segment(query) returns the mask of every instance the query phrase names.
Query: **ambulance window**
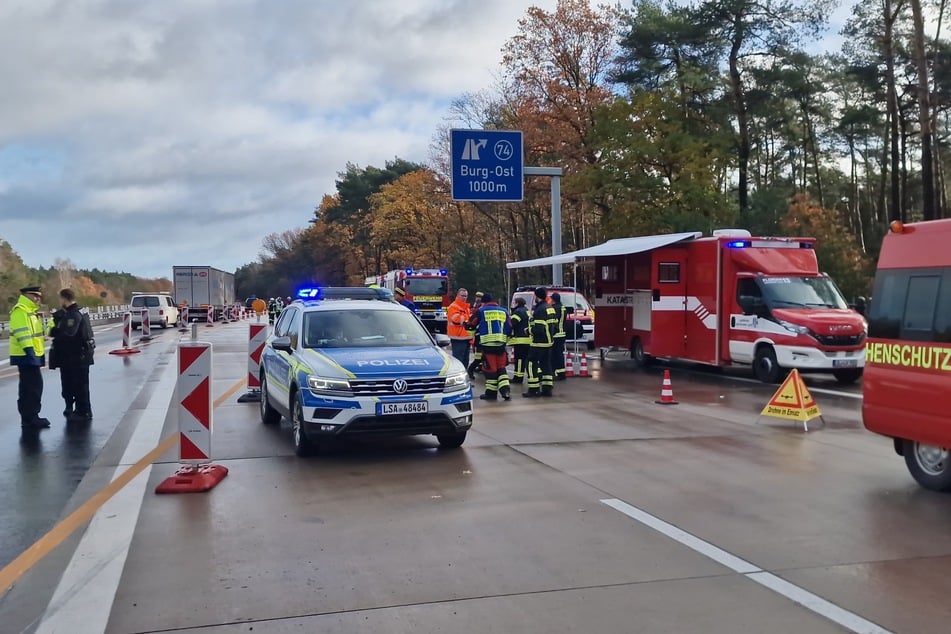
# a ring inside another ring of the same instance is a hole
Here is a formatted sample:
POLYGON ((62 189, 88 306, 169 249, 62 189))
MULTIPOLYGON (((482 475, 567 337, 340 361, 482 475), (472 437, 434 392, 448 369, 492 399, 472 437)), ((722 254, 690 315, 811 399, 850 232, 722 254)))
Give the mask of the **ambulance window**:
POLYGON ((945 269, 940 289, 937 309, 935 317, 934 338, 934 342, 951 343, 951 269, 945 269))
POLYGON ((904 316, 903 329, 908 330, 924 331, 931 333, 934 328, 935 309, 937 304, 940 281, 940 277, 935 275, 927 276, 911 276, 909 283, 904 316))
POLYGON ((619 281, 619 267, 616 265, 605 265, 601 267, 601 280, 608 282, 615 282, 619 281))
POLYGON ((869 335, 876 338, 899 339, 905 306, 908 286, 908 275, 906 271, 885 270, 877 273, 869 314, 869 335))
POLYGON ((762 298, 762 291, 760 287, 753 278, 742 278, 738 280, 737 289, 737 301, 738 305, 744 305, 740 298, 752 298, 750 299, 762 298))
POLYGON ((658 264, 658 283, 680 283, 680 262, 668 263, 662 262, 658 264))

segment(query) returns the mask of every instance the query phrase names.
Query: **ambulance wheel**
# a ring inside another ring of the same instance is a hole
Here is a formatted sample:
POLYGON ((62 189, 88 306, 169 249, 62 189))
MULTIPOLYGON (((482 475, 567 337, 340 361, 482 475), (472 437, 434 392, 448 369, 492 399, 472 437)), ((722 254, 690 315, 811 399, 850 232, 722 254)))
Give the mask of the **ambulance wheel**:
POLYGON ((851 368, 847 369, 834 370, 833 375, 839 384, 846 385, 852 384, 860 379, 863 373, 863 369, 859 368, 851 368))
POLYGON ((903 452, 907 468, 915 480, 924 488, 935 491, 951 491, 951 454, 948 449, 931 445, 905 440, 903 452))
POLYGON ((640 338, 635 338, 631 345, 630 352, 631 358, 639 368, 644 368, 650 366, 651 358, 644 352, 642 343, 640 338))
POLYGON ((753 371, 755 378, 765 383, 777 383, 780 379, 782 375, 782 369, 778 363, 774 349, 770 346, 764 346, 757 349, 754 357, 753 366, 753 371))
POLYGON ((305 425, 302 404, 296 393, 292 397, 294 401, 292 413, 292 422, 295 452, 297 456, 304 457, 316 454, 318 451, 318 444, 307 436, 305 425))
POLYGON ((261 394, 259 402, 260 414, 262 423, 270 425, 279 423, 282 417, 279 411, 273 408, 269 402, 265 375, 262 373, 260 380, 260 386, 261 394))

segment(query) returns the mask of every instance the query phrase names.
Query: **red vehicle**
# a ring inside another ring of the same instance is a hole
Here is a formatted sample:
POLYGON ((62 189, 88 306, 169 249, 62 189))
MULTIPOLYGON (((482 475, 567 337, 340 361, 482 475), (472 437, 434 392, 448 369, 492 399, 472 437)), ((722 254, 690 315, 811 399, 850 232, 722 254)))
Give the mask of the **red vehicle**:
POLYGON ((951 219, 905 224, 895 221, 884 239, 878 263, 869 315, 869 338, 866 349, 866 373, 863 382, 863 420, 866 429, 892 438, 897 453, 903 457, 911 474, 922 487, 940 491, 951 490, 951 397, 948 390, 951 378, 951 219))
MULTIPOLYGON (((551 303, 550 294, 556 292, 560 294, 562 304, 570 309, 566 319, 565 325, 567 337, 566 342, 571 343, 583 344, 590 350, 594 350, 594 311, 586 298, 572 286, 546 286, 549 292, 549 303, 551 303)), ((515 298, 522 297, 525 301, 530 310, 535 301, 534 292, 536 286, 519 286, 511 298, 510 308, 514 309, 515 298)))
POLYGON ((446 310, 453 300, 447 269, 420 269, 406 268, 387 272, 379 276, 373 276, 365 278, 365 285, 375 284, 393 291, 400 287, 406 291, 407 296, 416 306, 418 315, 430 332, 446 333, 446 310))
POLYGON ((765 382, 778 382, 792 367, 804 372, 830 372, 842 383, 852 383, 861 377, 864 365, 865 319, 849 308, 832 279, 818 271, 814 238, 753 237, 746 230, 722 230, 707 238, 696 232, 620 239, 576 252, 575 257, 594 257, 597 274, 596 300, 598 326, 595 337, 598 347, 629 349, 633 359, 643 366, 653 358, 677 359, 719 366, 738 364, 751 366, 755 377, 765 382))

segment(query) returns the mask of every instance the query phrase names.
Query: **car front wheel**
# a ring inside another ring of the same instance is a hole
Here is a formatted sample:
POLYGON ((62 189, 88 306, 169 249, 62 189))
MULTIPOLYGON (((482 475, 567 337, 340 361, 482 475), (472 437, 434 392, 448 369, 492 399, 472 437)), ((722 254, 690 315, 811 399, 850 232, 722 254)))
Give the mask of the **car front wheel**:
POLYGON ((303 408, 299 398, 296 394, 292 397, 294 400, 294 406, 292 412, 293 433, 294 439, 295 452, 298 456, 305 457, 317 453, 318 449, 318 444, 307 436, 303 412, 303 408))
POLYGON ((454 433, 437 435, 437 439, 441 448, 450 449, 460 448, 465 441, 467 436, 467 431, 454 433))
POLYGON ((280 422, 282 417, 280 413, 272 407, 269 401, 266 376, 262 373, 260 384, 261 394, 259 404, 261 421, 265 424, 272 425, 280 422))

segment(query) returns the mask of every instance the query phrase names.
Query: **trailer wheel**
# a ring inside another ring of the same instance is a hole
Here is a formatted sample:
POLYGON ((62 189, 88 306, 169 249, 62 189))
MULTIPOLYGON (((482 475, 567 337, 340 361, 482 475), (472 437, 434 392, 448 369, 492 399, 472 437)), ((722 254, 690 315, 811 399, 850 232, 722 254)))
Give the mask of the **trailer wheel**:
POLYGON ((905 440, 903 450, 906 465, 913 478, 924 488, 935 491, 951 491, 951 452, 946 448, 905 440))
POLYGON ((631 358, 639 368, 644 368, 650 365, 651 357, 644 352, 642 343, 640 338, 635 338, 631 344, 630 352, 631 358))
POLYGON ((782 369, 778 363, 774 349, 770 346, 764 345, 757 349, 753 362, 753 373, 755 378, 765 383, 777 383, 781 377, 782 373, 782 369))

